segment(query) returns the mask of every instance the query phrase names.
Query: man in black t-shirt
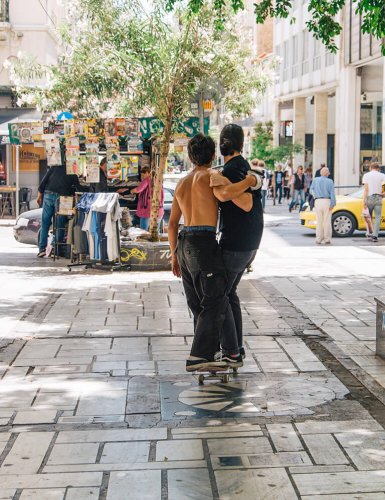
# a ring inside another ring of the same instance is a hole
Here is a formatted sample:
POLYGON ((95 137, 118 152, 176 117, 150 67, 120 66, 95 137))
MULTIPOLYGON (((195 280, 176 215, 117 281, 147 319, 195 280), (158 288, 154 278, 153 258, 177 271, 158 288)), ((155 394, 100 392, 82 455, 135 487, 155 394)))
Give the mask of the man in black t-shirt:
POLYGON ((275 194, 276 197, 278 197, 278 203, 282 205, 283 185, 285 175, 282 171, 282 166, 278 165, 277 169, 274 173, 275 194))
MULTIPOLYGON (((51 166, 41 182, 38 189, 37 204, 43 208, 42 215, 42 223, 39 238, 39 248, 38 257, 44 257, 46 254, 46 249, 48 241, 48 234, 57 206, 58 200, 60 196, 71 196, 77 191, 83 191, 80 185, 78 175, 67 175, 65 165, 51 166)), ((57 216, 57 226, 55 238, 59 242, 63 241, 65 217, 57 216)))
MULTIPOLYGON (((229 281, 229 298, 237 331, 238 343, 241 355, 245 355, 243 344, 242 318, 239 298, 237 294, 237 287, 246 268, 251 264, 254 259, 262 237, 263 229, 263 212, 261 200, 261 189, 255 190, 249 189, 243 197, 244 203, 225 202, 220 204, 220 230, 221 234, 220 243, 229 281)), ((250 167, 247 161, 242 157, 241 152, 243 148, 244 136, 242 128, 234 123, 223 127, 220 138, 220 147, 225 163, 222 174, 233 183, 237 183, 245 178, 250 167)), ((214 194, 220 199, 217 192, 214 187, 214 194)), ((223 328, 226 329, 226 322, 223 328)))

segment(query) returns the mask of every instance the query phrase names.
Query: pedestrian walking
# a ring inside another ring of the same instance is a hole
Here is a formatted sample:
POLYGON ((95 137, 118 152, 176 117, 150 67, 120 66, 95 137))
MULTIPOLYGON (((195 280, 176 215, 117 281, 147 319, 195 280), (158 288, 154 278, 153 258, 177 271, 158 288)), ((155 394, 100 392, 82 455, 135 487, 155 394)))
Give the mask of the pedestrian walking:
POLYGON ((275 196, 278 197, 278 204, 282 204, 283 190, 284 172, 282 171, 282 167, 279 163, 276 170, 274 173, 274 178, 273 176, 274 182, 275 196))
POLYGON ((321 175, 313 180, 311 188, 311 193, 315 201, 314 201, 316 213, 316 244, 331 244, 332 234, 332 228, 331 219, 332 211, 336 204, 336 200, 333 180, 328 177, 330 173, 328 167, 323 167, 320 173, 321 175))
POLYGON ((283 198, 286 203, 289 203, 290 197, 290 187, 291 175, 289 170, 286 170, 285 173, 283 185, 283 198))
POLYGON ((373 243, 378 241, 378 240, 383 208, 383 201, 385 194, 384 188, 385 180, 385 175, 380 170, 380 166, 378 162, 373 162, 370 167, 370 171, 363 176, 362 182, 364 186, 363 199, 363 209, 367 208, 372 219, 374 211, 375 219, 372 238, 373 243))
POLYGON ((289 206, 289 213, 296 206, 298 202, 298 197, 300 200, 300 210, 301 210, 305 201, 306 182, 304 173, 303 172, 303 166, 298 166, 297 171, 292 178, 291 190, 292 194, 292 200, 289 206))
MULTIPOLYGON (((67 175, 65 165, 59 165, 57 166, 51 166, 39 185, 38 191, 37 202, 40 207, 42 206, 42 220, 39 238, 39 251, 37 256, 41 258, 45 256, 48 242, 48 235, 55 213, 57 209, 60 196, 73 196, 75 192, 84 190, 81 186, 77 175, 67 175)), ((61 243, 64 239, 64 229, 66 217, 58 215, 56 218, 56 234, 54 234, 54 241, 61 243)))
POLYGON ((270 177, 268 170, 266 168, 264 160, 260 160, 255 159, 251 161, 252 169, 254 169, 263 176, 262 183, 261 191, 262 199, 262 205, 263 211, 265 211, 266 201, 268 190, 269 189, 270 177))
POLYGON ((311 186, 313 179, 312 169, 313 168, 310 167, 306 168, 304 176, 305 176, 306 191, 305 195, 305 199, 307 199, 311 196, 310 191, 311 186))
POLYGON ((316 178, 321 176, 321 170, 326 167, 325 163, 321 163, 320 167, 317 171, 316 169, 315 175, 314 177, 316 178))

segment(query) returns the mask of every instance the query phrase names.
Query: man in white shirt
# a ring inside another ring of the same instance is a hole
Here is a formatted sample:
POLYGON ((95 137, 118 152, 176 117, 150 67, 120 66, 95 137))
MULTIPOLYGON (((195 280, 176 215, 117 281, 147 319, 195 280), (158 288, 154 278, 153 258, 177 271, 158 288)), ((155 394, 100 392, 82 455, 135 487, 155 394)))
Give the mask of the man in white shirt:
POLYGON ((368 208, 372 218, 373 210, 375 214, 375 221, 372 239, 372 241, 377 242, 381 222, 384 193, 385 175, 381 172, 379 163, 376 162, 371 164, 370 171, 363 176, 362 183, 364 184, 363 203, 364 209, 368 208))

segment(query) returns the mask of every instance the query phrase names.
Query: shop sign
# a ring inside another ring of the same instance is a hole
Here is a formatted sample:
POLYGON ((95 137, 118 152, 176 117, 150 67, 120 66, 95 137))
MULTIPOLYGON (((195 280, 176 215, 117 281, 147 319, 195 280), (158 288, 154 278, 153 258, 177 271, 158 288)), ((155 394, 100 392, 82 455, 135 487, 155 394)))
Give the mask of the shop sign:
MULTIPOLYGON (((139 118, 140 126, 140 132, 143 139, 148 139, 154 136, 162 134, 164 129, 164 125, 162 121, 154 117, 149 118, 139 118)), ((199 133, 199 117, 191 117, 186 120, 175 122, 174 129, 175 133, 190 138, 199 133)), ((204 133, 208 135, 209 125, 209 119, 207 116, 204 120, 204 133)))
POLYGON ((203 99, 203 108, 205 112, 211 113, 214 109, 214 103, 213 99, 203 99))
MULTIPOLYGON (((19 172, 39 172, 39 161, 46 158, 45 148, 37 147, 31 144, 24 144, 20 146, 19 153, 19 172)), ((13 171, 16 171, 16 154, 13 154, 13 171)))

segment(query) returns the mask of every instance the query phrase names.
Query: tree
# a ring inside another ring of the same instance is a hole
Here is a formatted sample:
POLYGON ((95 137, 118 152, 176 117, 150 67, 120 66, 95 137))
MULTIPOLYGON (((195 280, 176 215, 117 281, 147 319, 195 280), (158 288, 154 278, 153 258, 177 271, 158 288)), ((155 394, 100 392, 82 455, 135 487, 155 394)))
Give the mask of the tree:
POLYGON ((258 97, 272 81, 272 73, 255 65, 246 66, 249 55, 231 17, 218 30, 215 18, 212 14, 215 2, 207 2, 196 14, 181 6, 170 15, 163 0, 155 2, 153 9, 143 7, 139 0, 124 3, 120 0, 73 0, 68 23, 60 32, 67 49, 58 66, 42 67, 28 57, 21 58, 10 70, 23 100, 32 101, 45 111, 57 111, 68 110, 78 116, 105 113, 114 116, 120 114, 156 116, 164 123, 164 130, 158 138, 160 159, 153 176, 153 191, 150 231, 153 239, 157 240, 157 218, 160 192, 173 128, 178 121, 189 115, 189 105, 203 87, 211 93, 216 102, 222 102, 226 109, 238 116, 248 113, 253 108, 258 97), (45 75, 49 82, 48 86, 31 86, 31 81, 45 75))
POLYGON ((293 160, 293 156, 304 152, 304 148, 301 144, 288 142, 279 146, 273 147, 273 122, 268 122, 264 123, 258 122, 255 127, 254 131, 254 135, 252 143, 252 151, 253 157, 264 160, 268 168, 273 169, 275 162, 280 163, 289 160, 293 160))
POLYGON ((304 152, 304 146, 300 144, 296 143, 289 143, 288 143, 272 148, 270 152, 270 156, 272 161, 280 163, 289 160, 293 161, 293 157, 304 152))
MULTIPOLYGON (((342 25, 336 20, 337 16, 342 10, 347 2, 347 0, 309 0, 308 9, 312 18, 306 23, 309 31, 313 33, 316 38, 321 40, 331 52, 337 52, 337 47, 334 39, 342 32, 342 25)), ((384 0, 352 0, 356 8, 356 13, 360 15, 362 19, 362 23, 361 28, 364 33, 370 33, 376 38, 380 39, 385 37, 385 4, 384 0)), ((257 23, 262 23, 269 17, 288 18, 291 14, 296 0, 259 0, 253 5, 257 23)), ((218 28, 223 27, 224 12, 229 6, 235 12, 244 9, 244 4, 243 0, 218 0, 214 2, 216 21, 218 28)), ((189 7, 192 12, 196 12, 204 6, 206 2, 205 0, 189 0, 189 7)), ((180 0, 168 0, 168 9, 173 9, 180 0)), ((385 41, 382 45, 382 51, 385 56, 385 41)))
POLYGON ((261 123, 263 122, 258 122, 255 126, 253 139, 252 140, 252 157, 259 159, 264 161, 268 169, 274 169, 274 162, 271 157, 271 153, 273 141, 273 123, 271 122, 261 123))

